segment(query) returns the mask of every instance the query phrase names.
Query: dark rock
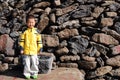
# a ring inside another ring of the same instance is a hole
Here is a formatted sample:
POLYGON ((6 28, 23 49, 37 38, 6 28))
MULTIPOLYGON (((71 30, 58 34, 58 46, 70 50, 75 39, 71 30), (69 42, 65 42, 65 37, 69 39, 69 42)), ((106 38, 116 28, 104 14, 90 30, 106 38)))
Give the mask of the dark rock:
POLYGON ((39 57, 39 67, 38 65, 39 69, 39 72, 42 73, 50 73, 52 68, 53 56, 50 56, 42 55, 40 56, 39 57))
POLYGON ((91 48, 87 49, 85 49, 87 50, 83 53, 89 55, 91 57, 99 57, 100 56, 100 52, 95 48, 97 47, 92 46, 91 48))
POLYGON ((5 57, 3 61, 3 62, 8 63, 12 63, 14 58, 12 57, 5 57))
POLYGON ((88 44, 88 40, 84 38, 83 38, 80 36, 75 36, 71 38, 69 42, 70 52, 74 54, 80 54, 84 52, 85 52, 86 47, 87 49, 88 44))
POLYGON ((0 54, 0 61, 4 60, 5 56, 4 54, 0 54))
POLYGON ((106 64, 105 63, 101 57, 98 57, 96 60, 101 67, 102 67, 106 64))
POLYGON ((92 13, 91 12, 90 10, 80 10, 78 11, 74 11, 72 15, 73 18, 80 18, 88 16, 92 13))
POLYGON ((63 40, 59 45, 58 47, 62 47, 60 48, 65 47, 68 45, 68 44, 66 40, 63 40))
POLYGON ((67 7, 74 3, 76 1, 72 0, 66 0, 65 2, 60 5, 63 7, 67 7))
POLYGON ((96 71, 90 72, 88 72, 87 78, 91 79, 97 77, 97 76, 101 76, 108 73, 112 70, 112 67, 110 66, 106 66, 98 68, 97 67, 96 71))
POLYGON ((80 68, 85 69, 91 70, 96 68, 97 66, 97 62, 95 61, 90 61, 92 62, 86 61, 78 61, 78 64, 80 68))
POLYGON ((8 63, 3 63, 5 64, 0 64, 0 73, 8 70, 8 63))
POLYGON ((89 36, 91 36, 97 32, 98 33, 102 31, 98 28, 88 27, 83 27, 82 26, 81 31, 83 31, 83 34, 85 34, 89 36))
POLYGON ((110 49, 100 44, 94 43, 95 42, 90 42, 91 45, 101 53, 105 56, 107 57, 107 53, 109 50, 110 49))
POLYGON ((120 22, 116 22, 114 26, 114 28, 120 35, 120 28, 119 25, 120 27, 120 22))

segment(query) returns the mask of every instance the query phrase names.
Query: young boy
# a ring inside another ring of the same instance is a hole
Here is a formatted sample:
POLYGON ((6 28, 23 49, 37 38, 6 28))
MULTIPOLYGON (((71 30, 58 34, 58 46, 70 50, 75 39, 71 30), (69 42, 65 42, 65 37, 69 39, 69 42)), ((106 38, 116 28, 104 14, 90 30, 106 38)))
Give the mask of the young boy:
POLYGON ((38 33, 36 28, 34 28, 36 22, 35 21, 35 17, 33 15, 29 15, 26 20, 27 24, 27 28, 28 26, 27 30, 26 30, 21 34, 19 43, 21 50, 20 48, 20 52, 23 56, 23 62, 24 68, 23 73, 25 77, 25 78, 29 79, 31 77, 34 79, 36 79, 38 75, 38 70, 39 72, 38 67, 38 58, 37 54, 39 53, 40 49, 42 49, 42 42, 41 35, 38 33))

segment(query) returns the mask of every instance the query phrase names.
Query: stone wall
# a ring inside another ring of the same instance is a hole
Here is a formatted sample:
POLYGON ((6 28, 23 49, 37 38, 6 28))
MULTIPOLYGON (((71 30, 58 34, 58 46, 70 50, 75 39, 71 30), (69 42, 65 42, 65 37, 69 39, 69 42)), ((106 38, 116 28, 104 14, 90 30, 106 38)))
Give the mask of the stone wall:
POLYGON ((54 64, 53 62, 54 67, 71 67, 78 68, 84 72, 85 74, 85 80, 118 80, 120 77, 120 47, 119 43, 120 37, 120 14, 120 0, 0 0, 0 72, 4 72, 6 70, 11 68, 11 66, 19 64, 18 60, 20 55, 17 42, 18 42, 18 38, 19 36, 26 27, 25 22, 26 24, 26 16, 29 14, 33 14, 36 18, 36 27, 41 31, 38 33, 41 33, 43 38, 43 43, 44 45, 43 52, 49 53, 54 55, 55 57, 54 64))

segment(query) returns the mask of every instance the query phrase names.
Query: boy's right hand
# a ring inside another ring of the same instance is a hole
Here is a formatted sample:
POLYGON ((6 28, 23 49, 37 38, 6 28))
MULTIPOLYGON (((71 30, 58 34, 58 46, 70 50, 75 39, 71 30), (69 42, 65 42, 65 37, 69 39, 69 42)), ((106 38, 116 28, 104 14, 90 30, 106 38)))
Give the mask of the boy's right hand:
POLYGON ((20 53, 23 54, 24 52, 25 51, 21 50, 20 53))

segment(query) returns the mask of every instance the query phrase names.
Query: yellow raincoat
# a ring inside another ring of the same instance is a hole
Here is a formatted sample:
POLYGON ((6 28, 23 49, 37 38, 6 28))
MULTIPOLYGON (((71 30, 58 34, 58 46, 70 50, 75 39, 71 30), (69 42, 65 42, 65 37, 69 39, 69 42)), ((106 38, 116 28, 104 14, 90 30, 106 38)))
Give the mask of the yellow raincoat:
POLYGON ((19 44, 23 50, 25 55, 34 55, 38 53, 43 46, 42 43, 42 39, 40 34, 38 33, 36 28, 28 28, 25 32, 21 34, 19 44))

